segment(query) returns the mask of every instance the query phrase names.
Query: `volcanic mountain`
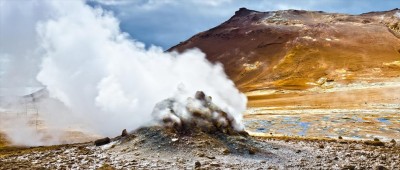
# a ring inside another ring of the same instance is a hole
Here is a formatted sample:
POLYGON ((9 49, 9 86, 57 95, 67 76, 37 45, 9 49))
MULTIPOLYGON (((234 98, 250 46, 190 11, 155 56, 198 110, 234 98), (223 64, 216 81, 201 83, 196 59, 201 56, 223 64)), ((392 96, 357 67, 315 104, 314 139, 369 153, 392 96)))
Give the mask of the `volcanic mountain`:
POLYGON ((328 13, 320 11, 288 10, 268 12, 262 12, 241 8, 227 21, 207 31, 202 32, 168 50, 181 52, 191 48, 198 48, 207 54, 207 59, 213 62, 218 62, 222 63, 227 74, 243 92, 261 89, 305 89, 322 85, 326 82, 332 82, 346 84, 356 81, 378 82, 387 78, 400 76, 400 10, 396 9, 383 12, 373 12, 356 15, 333 13, 328 13))

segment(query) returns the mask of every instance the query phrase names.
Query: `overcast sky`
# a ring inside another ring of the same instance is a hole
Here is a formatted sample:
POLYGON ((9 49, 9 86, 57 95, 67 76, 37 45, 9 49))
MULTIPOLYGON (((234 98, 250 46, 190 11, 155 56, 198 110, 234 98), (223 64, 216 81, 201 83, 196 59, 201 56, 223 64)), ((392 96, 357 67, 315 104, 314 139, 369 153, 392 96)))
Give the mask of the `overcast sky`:
POLYGON ((130 34, 132 38, 136 39, 143 42, 147 45, 152 44, 163 47, 165 49, 177 44, 189 38, 195 34, 209 29, 216 26, 230 18, 240 7, 244 7, 259 11, 266 11, 290 9, 299 9, 357 14, 373 11, 377 11, 390 10, 396 8, 400 8, 400 0, 92 0, 87 3, 93 6, 100 6, 113 12, 121 21, 121 29, 130 34))

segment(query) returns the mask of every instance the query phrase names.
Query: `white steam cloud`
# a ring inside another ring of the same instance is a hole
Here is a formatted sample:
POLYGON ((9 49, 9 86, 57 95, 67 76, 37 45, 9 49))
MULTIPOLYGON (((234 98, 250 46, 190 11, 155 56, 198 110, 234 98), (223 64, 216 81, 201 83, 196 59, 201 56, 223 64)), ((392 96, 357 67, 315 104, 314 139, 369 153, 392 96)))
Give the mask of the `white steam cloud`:
MULTIPOLYGON (((47 19, 38 21, 35 34, 39 40, 37 44, 37 50, 41 52, 43 58, 37 80, 48 88, 51 97, 60 101, 66 105, 68 109, 66 121, 60 120, 54 120, 54 115, 61 114, 56 112, 57 108, 46 109, 45 122, 56 122, 57 128, 81 125, 86 129, 102 135, 118 135, 124 128, 131 130, 151 124, 153 118, 151 114, 156 103, 173 96, 186 97, 192 97, 196 91, 201 90, 213 97, 213 102, 230 114, 240 123, 242 117, 241 113, 245 110, 247 98, 236 89, 233 82, 227 78, 221 65, 209 63, 202 52, 196 49, 190 50, 181 54, 175 53, 166 53, 159 47, 151 47, 146 50, 144 44, 130 39, 128 35, 120 31, 118 20, 110 13, 99 8, 94 9, 81 1, 39 1, 52 9, 51 17, 47 19)), ((18 131, 7 133, 11 139, 17 139, 18 131)), ((23 139, 18 142, 23 144, 23 139)))
POLYGON ((398 11, 393 15, 396 17, 399 19, 400 19, 400 12, 398 11))

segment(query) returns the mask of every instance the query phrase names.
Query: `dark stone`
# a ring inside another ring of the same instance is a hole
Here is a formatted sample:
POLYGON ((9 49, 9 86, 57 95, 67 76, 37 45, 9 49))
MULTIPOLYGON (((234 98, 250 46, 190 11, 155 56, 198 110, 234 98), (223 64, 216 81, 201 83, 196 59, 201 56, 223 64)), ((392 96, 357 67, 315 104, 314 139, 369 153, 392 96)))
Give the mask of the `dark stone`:
POLYGON ((375 167, 375 170, 387 170, 389 169, 381 165, 379 165, 375 167))
POLYGON ((128 135, 128 133, 126 129, 125 128, 122 132, 121 137, 129 136, 128 135))
POLYGON ((97 146, 101 146, 107 144, 111 142, 111 139, 108 137, 100 139, 94 141, 95 145, 97 146))
POLYGON ((366 141, 364 142, 366 145, 379 146, 385 146, 385 144, 383 142, 379 141, 366 141))
POLYGON ((257 149, 253 147, 251 147, 251 149, 250 147, 248 151, 250 155, 254 155, 257 151, 257 149))
POLYGON ((249 133, 244 130, 240 131, 238 133, 243 136, 246 137, 250 136, 249 133))
POLYGON ((353 165, 346 165, 341 169, 344 170, 355 170, 356 167, 353 165))
POLYGON ((206 101, 205 100, 206 97, 204 92, 202 91, 197 91, 195 95, 195 98, 202 101, 206 101))
POLYGON ((196 169, 201 167, 201 163, 198 161, 195 162, 195 167, 196 169))

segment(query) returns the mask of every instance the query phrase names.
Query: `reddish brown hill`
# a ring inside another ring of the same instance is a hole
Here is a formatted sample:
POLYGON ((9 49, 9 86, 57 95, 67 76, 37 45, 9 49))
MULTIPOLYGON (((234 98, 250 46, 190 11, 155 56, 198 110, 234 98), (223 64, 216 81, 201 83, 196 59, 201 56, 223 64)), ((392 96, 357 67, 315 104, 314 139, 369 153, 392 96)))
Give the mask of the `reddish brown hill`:
POLYGON ((213 62, 221 62, 224 66, 227 73, 230 77, 242 91, 248 91, 267 88, 279 88, 302 89, 320 85, 327 81, 332 81, 340 83, 346 83, 356 81, 379 81, 383 78, 398 77, 400 73, 400 9, 382 12, 372 12, 359 15, 352 15, 332 13, 328 13, 317 11, 289 10, 269 12, 260 12, 241 8, 229 20, 214 28, 196 35, 186 41, 175 46, 168 50, 184 51, 186 49, 197 47, 207 54, 207 58, 213 62))

